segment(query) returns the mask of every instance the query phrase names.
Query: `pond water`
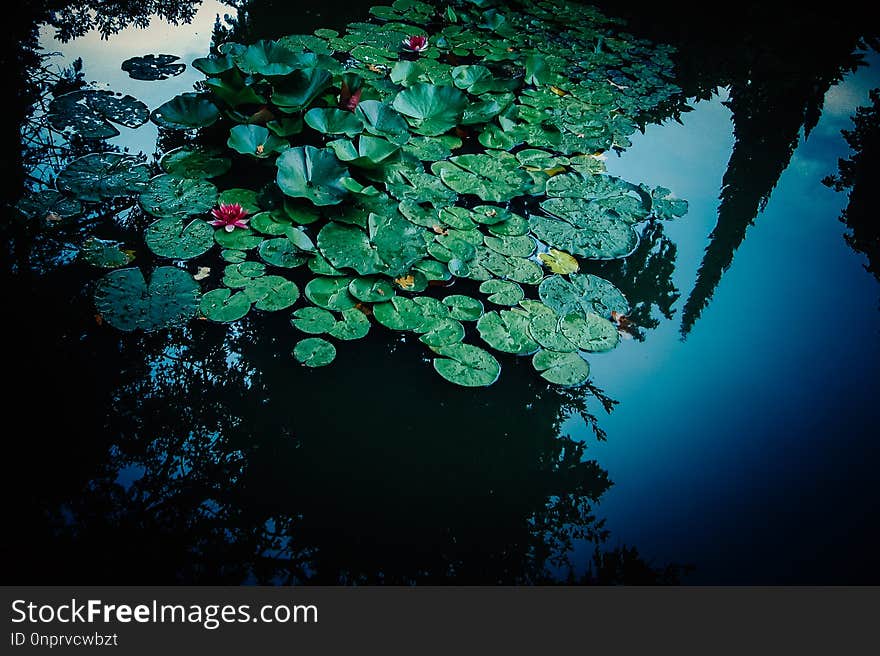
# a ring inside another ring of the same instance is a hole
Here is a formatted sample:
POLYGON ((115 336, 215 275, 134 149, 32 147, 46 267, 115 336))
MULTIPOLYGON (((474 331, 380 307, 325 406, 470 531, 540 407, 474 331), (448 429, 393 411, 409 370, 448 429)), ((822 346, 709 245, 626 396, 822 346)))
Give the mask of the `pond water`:
MULTIPOLYGON (((852 151, 841 133, 880 82, 878 55, 866 50, 864 67, 847 71, 859 30, 852 26, 817 70, 783 71, 821 95, 815 119, 798 98, 798 122, 783 124, 793 91, 749 95, 754 86, 785 87, 778 69, 762 81, 760 65, 746 82, 734 62, 724 69, 706 45, 669 33, 680 49, 680 84, 693 110, 631 135, 632 146, 604 160, 611 175, 669 189, 690 204, 685 217, 643 227, 641 248, 628 259, 583 266, 618 285, 630 299, 638 334, 607 353, 590 355, 590 387, 553 388, 536 376, 526 358, 506 358, 501 377, 491 387, 458 388, 437 377, 419 341, 375 329, 358 342, 339 342, 333 365, 309 371, 294 362, 289 312, 246 318, 229 326, 205 321, 151 333, 121 333, 96 317, 90 294, 96 274, 63 239, 14 234, 2 268, 15 318, 3 329, 19 387, 8 398, 10 408, 29 407, 29 434, 10 436, 8 512, 14 535, 4 547, 8 581, 115 583, 497 583, 594 582, 728 584, 876 583, 880 496, 876 483, 880 346, 877 280, 843 237, 847 193, 821 184, 852 151)), ((96 28, 63 43, 43 24, 38 40, 56 68, 82 58, 85 81, 133 95, 152 109, 205 78, 189 63, 210 51, 212 36, 229 28, 242 43, 365 20, 369 3, 336 3, 294 13, 272 2, 230 4, 204 0, 177 26, 152 16, 147 27, 129 26, 103 38, 96 28), (149 53, 173 53, 188 65, 183 74, 160 81, 131 80, 119 67, 122 60, 149 53)), ((149 122, 102 142, 150 158, 177 144, 149 122)), ((43 142, 43 156, 24 165, 41 180, 54 176, 52 150, 43 142)), ((797 56, 796 44, 781 39, 777 60, 797 56)), ((803 17, 805 45, 812 22, 803 17)))

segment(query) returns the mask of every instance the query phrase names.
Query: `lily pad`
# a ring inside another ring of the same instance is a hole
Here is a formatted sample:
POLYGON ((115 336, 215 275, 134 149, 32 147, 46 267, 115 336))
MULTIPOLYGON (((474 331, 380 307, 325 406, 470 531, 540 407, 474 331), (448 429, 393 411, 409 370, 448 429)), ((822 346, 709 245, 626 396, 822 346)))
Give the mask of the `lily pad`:
POLYGON ((307 68, 300 70, 295 70, 278 81, 273 85, 272 102, 284 112, 291 113, 302 110, 309 106, 323 91, 329 87, 332 81, 332 74, 326 70, 318 68, 307 68))
POLYGON ((283 268, 294 268, 305 263, 307 258, 287 237, 280 237, 263 241, 259 246, 258 251, 260 256, 266 263, 283 268))
POLYGON ((167 129, 186 130, 210 126, 220 118, 220 112, 216 105, 204 95, 190 92, 179 95, 155 109, 150 115, 150 119, 159 126, 167 129))
POLYGON ((335 323, 335 325, 329 330, 329 334, 337 339, 345 341, 360 339, 364 337, 368 334, 370 327, 370 323, 365 314, 359 308, 350 308, 342 311, 342 320, 335 323))
POLYGON ((268 158, 289 148, 290 144, 287 140, 271 133, 266 127, 259 125, 236 125, 230 131, 230 135, 227 141, 227 145, 234 150, 242 154, 260 159, 268 158))
POLYGON ((425 320, 422 308, 411 299, 402 297, 395 297, 390 300, 373 306, 373 315, 378 322, 390 329, 400 331, 416 331, 421 327, 425 320))
POLYGON ((611 317, 612 311, 627 315, 630 307, 624 296, 613 284, 606 280, 590 274, 571 274, 567 279, 558 275, 550 276, 542 281, 538 289, 541 300, 560 315, 564 316, 572 312, 594 313, 607 319, 611 317))
POLYGON ((231 249, 240 251, 249 250, 260 246, 263 242, 263 238, 252 230, 248 229, 236 229, 231 232, 227 232, 222 228, 218 228, 214 233, 214 239, 218 244, 226 249, 231 249))
POLYGON ((152 331, 171 326, 184 324, 194 316, 198 304, 199 285, 189 273, 173 267, 159 267, 153 271, 148 285, 138 268, 118 269, 109 273, 98 282, 94 297, 97 310, 108 323, 123 331, 143 330, 152 331))
POLYGON ((316 205, 333 205, 342 202, 348 192, 342 184, 342 179, 347 176, 347 171, 340 163, 332 150, 315 148, 311 146, 286 149, 276 160, 278 185, 287 196, 307 198, 316 205))
POLYGON ((82 205, 79 200, 64 195, 53 189, 44 189, 36 192, 26 192, 14 207, 26 220, 36 220, 58 221, 73 218, 82 213, 82 205))
POLYGON ((299 309, 294 312, 291 321, 292 325, 302 332, 313 334, 323 334, 328 332, 336 325, 337 321, 336 317, 329 311, 325 309, 311 306, 307 306, 299 309))
POLYGON ((610 321, 591 312, 587 313, 574 312, 566 315, 560 320, 560 328, 564 336, 579 348, 586 351, 595 352, 603 352, 615 348, 619 342, 619 335, 616 327, 610 321))
POLYGON ((558 352, 550 350, 542 350, 535 353, 532 362, 535 369, 540 372, 542 377, 549 382, 562 386, 569 387, 580 385, 588 380, 590 371, 589 364, 578 354, 574 352, 558 352))
POLYGON ((160 218, 175 217, 183 218, 189 216, 206 213, 214 206, 218 196, 217 187, 207 180, 183 178, 168 174, 160 174, 150 180, 146 187, 139 197, 139 203, 142 209, 149 214, 160 218))
POLYGON ((175 217, 158 219, 145 230, 144 237, 147 245, 157 256, 178 259, 190 259, 201 255, 209 250, 214 244, 214 229, 204 221, 197 219, 187 223, 175 217))
POLYGON ((434 359, 433 365, 438 374, 450 382, 466 387, 480 387, 492 385, 499 378, 501 367, 497 360, 485 350, 475 346, 461 343, 436 348, 436 352, 440 357, 434 359))
POLYGON ((551 247, 547 253, 540 253, 538 256, 542 263, 550 269, 552 273, 561 274, 569 274, 578 271, 579 267, 578 261, 570 254, 551 247))
POLYGON ((247 286, 252 279, 263 276, 267 268, 261 263, 250 261, 231 264, 225 267, 224 271, 223 284, 231 288, 243 288, 247 286))
POLYGON ((180 177, 206 179, 216 177, 227 173, 231 167, 231 160, 221 155, 222 151, 218 149, 204 146, 183 146, 183 147, 170 151, 162 157, 160 164, 165 172, 180 177))
POLYGON ((310 281, 305 288, 305 296, 313 303, 321 308, 340 311, 354 307, 357 302, 355 298, 349 294, 348 289, 351 279, 347 277, 319 277, 310 281))
POLYGON ((418 331, 423 333, 419 339, 423 343, 432 348, 438 348, 461 342, 465 336, 465 329, 462 323, 451 318, 446 317, 425 321, 418 331))
POLYGON ((122 96, 103 90, 77 90, 57 97, 50 103, 47 118, 53 128, 60 131, 71 131, 86 139, 104 139, 121 134, 110 122, 116 123, 131 128, 137 128, 148 120, 149 111, 146 105, 130 95, 122 96))
POLYGON ((178 62, 179 56, 164 54, 149 54, 130 58, 122 62, 121 67, 133 79, 148 81, 159 81, 182 74, 186 68, 186 64, 178 62))
POLYGON ((299 290, 295 283, 277 275, 268 275, 249 279, 243 290, 256 309, 264 311, 277 311, 285 309, 293 305, 299 297, 299 290))
POLYGON ((561 332, 560 325, 561 318, 556 313, 545 306, 541 306, 548 311, 530 313, 529 334, 543 348, 559 352, 571 352, 576 351, 578 347, 573 343, 561 332))
POLYGON ((524 293, 522 287, 514 282, 502 280, 487 280, 480 284, 479 291, 483 293, 489 294, 488 300, 498 305, 514 306, 524 298, 524 293))
POLYGON ((261 208, 258 201, 258 193, 250 189, 236 187, 224 190, 217 198, 217 204, 237 204, 250 214, 254 214, 260 212, 261 208))
POLYGON ((374 100, 363 100, 358 105, 355 111, 355 115, 360 118, 364 129, 371 134, 386 138, 392 143, 399 145, 407 143, 410 138, 409 127, 401 114, 387 104, 374 100))
POLYGON ((302 365, 310 367, 319 367, 328 365, 336 358, 336 349, 333 344, 321 338, 307 338, 298 342, 293 349, 293 355, 302 365))
POLYGON ((139 163, 135 158, 117 153, 93 153, 74 160, 56 176, 56 185, 58 190, 72 194, 80 200, 97 202, 131 194, 143 190, 147 185, 150 173, 148 165, 139 163))
POLYGON ((392 107, 406 117, 415 132, 425 136, 437 136, 455 127, 468 103, 466 96, 457 88, 450 86, 438 86, 426 83, 417 83, 401 91, 394 99, 392 107))
POLYGON ((445 161, 435 162, 431 168, 432 172, 440 177, 445 184, 455 191, 462 194, 473 194, 485 201, 504 202, 525 193, 532 179, 519 167, 519 163, 513 155, 503 151, 492 151, 488 153, 460 155, 445 161))
POLYGON ((333 135, 344 134, 351 138, 357 135, 363 130, 363 123, 359 117, 351 112, 333 108, 312 108, 305 115, 305 121, 310 127, 323 134, 333 135))
POLYGON ((476 321, 483 315, 484 311, 483 305, 479 300, 463 295, 449 295, 444 298, 442 302, 449 308, 449 315, 453 318, 460 321, 476 321))
POLYGON ((251 310, 251 301, 243 291, 234 293, 226 288, 219 288, 203 294, 200 309, 205 317, 215 322, 226 323, 235 321, 245 316, 251 310))
POLYGON ((373 303, 386 301, 394 297, 396 293, 392 285, 386 278, 376 277, 360 277, 352 280, 349 286, 349 291, 358 301, 373 303))
POLYGON ((492 311, 483 315, 477 323, 477 329, 482 339, 493 348, 500 351, 520 355, 528 355, 535 352, 539 347, 529 334, 529 317, 511 310, 503 310, 499 312, 492 311))

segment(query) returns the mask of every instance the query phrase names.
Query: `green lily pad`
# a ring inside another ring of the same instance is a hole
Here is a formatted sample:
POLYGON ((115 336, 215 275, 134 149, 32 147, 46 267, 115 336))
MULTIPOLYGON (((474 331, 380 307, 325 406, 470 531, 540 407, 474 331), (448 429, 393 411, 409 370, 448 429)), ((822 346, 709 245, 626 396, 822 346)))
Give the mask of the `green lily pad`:
POLYGON ((191 63, 193 67, 208 76, 215 76, 230 70, 234 65, 231 58, 227 55, 218 56, 214 55, 208 55, 210 56, 194 59, 191 63))
POLYGON ((416 331, 421 327, 425 320, 422 308, 411 299, 402 297, 395 297, 388 301, 373 305, 373 315, 378 322, 390 329, 400 331, 416 331))
POLYGON ((358 105, 355 111, 355 115, 360 118, 364 129, 371 134, 386 138, 393 144, 402 145, 408 142, 410 138, 409 127, 401 114, 387 104, 374 100, 363 100, 358 105))
POLYGON ((150 54, 131 58, 122 62, 121 69, 127 72, 132 79, 147 81, 159 81, 182 74, 186 68, 186 64, 178 62, 179 56, 164 54, 155 55, 150 54))
POLYGON ((263 237, 257 234, 253 230, 247 229, 236 229, 231 232, 227 232, 222 228, 218 228, 214 233, 214 239, 222 248, 242 251, 249 250, 260 246, 263 242, 263 237))
POLYGON ((573 343, 561 332, 560 325, 561 318, 552 310, 542 305, 546 312, 540 312, 530 313, 529 334, 541 347, 559 352, 571 352, 576 351, 578 347, 573 343))
POLYGON ((449 313, 452 318, 461 321, 476 321, 483 315, 484 311, 483 305, 479 300, 463 295, 449 295, 444 298, 442 302, 449 308, 449 313))
POLYGON ((231 288, 243 288, 247 286, 253 278, 262 277, 266 271, 266 267, 261 263, 250 261, 243 261, 243 262, 231 264, 225 267, 224 271, 223 284, 231 288))
POLYGON ((57 175, 56 186, 59 191, 70 193, 80 200, 96 202, 122 196, 126 196, 144 189, 149 179, 149 166, 137 162, 136 158, 116 153, 93 153, 74 160, 57 175))
POLYGON ((615 348, 619 342, 619 334, 615 325, 608 320, 593 313, 572 312, 564 316, 560 322, 560 328, 564 336, 579 348, 586 351, 595 352, 603 352, 615 348))
POLYGON ((199 178, 204 179, 216 177, 227 173, 231 167, 231 159, 221 156, 221 151, 215 148, 202 146, 183 146, 183 147, 170 151, 162 157, 160 164, 164 171, 169 174, 185 178, 199 178))
POLYGON ((535 369, 540 372, 542 377, 549 382, 562 386, 569 387, 580 385, 588 380, 590 371, 589 365, 579 354, 572 352, 558 352, 550 350, 542 350, 535 353, 532 362, 535 369))
POLYGON ((190 259, 201 255, 209 250, 214 244, 214 229, 204 221, 196 219, 187 224, 176 217, 160 218, 145 229, 144 237, 147 245, 157 256, 178 259, 190 259))
POLYGON ((227 141, 227 145, 234 150, 242 154, 260 159, 265 159, 283 151, 290 147, 289 141, 273 134, 265 127, 260 125, 236 125, 230 131, 230 135, 227 141))
POLYGON ((413 264, 426 256, 426 246, 420 229, 398 215, 383 216, 369 214, 369 234, 358 227, 331 221, 322 228, 317 237, 318 248, 327 260, 336 268, 351 268, 361 275, 381 273, 394 277, 407 273, 413 264))
POLYGON ((511 310, 503 310, 499 312, 494 311, 484 314, 477 323, 477 329, 482 339, 493 348, 500 351, 520 355, 528 355, 535 352, 540 346, 529 335, 529 317, 511 310))
POLYGON ((250 214, 254 214, 260 212, 261 208, 258 202, 258 194, 254 190, 243 188, 231 188, 223 191, 217 198, 217 204, 237 204, 250 214))
POLYGON ((354 307, 357 302, 355 298, 349 294, 348 289, 351 279, 347 277, 319 277, 310 281, 305 288, 305 296, 313 303, 321 308, 340 311, 354 307))
POLYGON ((120 330, 131 331, 138 329, 152 331, 171 326, 184 324, 194 316, 198 304, 199 285, 189 273, 173 267, 159 267, 153 271, 148 285, 138 268, 118 269, 109 273, 98 282, 94 296, 97 310, 106 321, 120 330))
POLYGON ((512 306, 518 304, 524 297, 524 293, 522 287, 514 282, 502 280, 488 280, 481 283, 479 287, 479 291, 489 295, 488 300, 498 305, 503 305, 512 306))
POLYGON ((336 353, 336 349, 333 344, 321 338, 306 338, 297 343, 293 350, 293 355, 302 365, 310 367, 319 367, 328 365, 335 359, 336 353))
POLYGON ((560 315, 564 316, 572 312, 594 313, 607 319, 611 317, 612 310, 625 315, 629 310, 629 305, 622 293, 611 282, 590 274, 571 274, 567 279, 558 275, 550 276, 542 281, 538 289, 541 300, 560 315))
POLYGON ((150 119, 159 126, 167 129, 186 130, 210 126, 220 118, 220 112, 216 105, 203 95, 195 93, 184 93, 161 105, 151 113, 150 119))
POLYGON ((272 236, 281 236, 286 234, 287 230, 292 227, 292 222, 288 215, 282 210, 269 211, 259 212, 251 217, 249 225, 253 229, 264 234, 272 236))
POLYGON ((318 68, 307 68, 300 70, 295 70, 274 83, 271 99, 274 104, 284 112, 291 113, 305 109, 332 84, 332 74, 326 70, 318 68))
POLYGON ((328 147, 332 149, 340 161, 362 168, 374 168, 378 166, 387 164, 391 156, 398 152, 399 147, 383 138, 374 137, 363 135, 358 138, 356 146, 353 141, 342 139, 328 143, 328 147))
POLYGON ((360 339, 364 337, 368 334, 370 327, 370 323, 366 315, 359 308, 350 308, 342 311, 342 320, 335 323, 335 325, 329 330, 329 334, 337 339, 345 341, 360 339))
POLYGON ((355 113, 334 108, 312 108, 305 115, 305 122, 313 129, 324 134, 333 135, 344 134, 351 138, 360 134, 364 127, 363 122, 355 113))
POLYGON ((536 246, 535 240, 531 236, 525 235, 519 236, 485 236, 484 241, 485 245, 490 249, 502 255, 512 257, 528 257, 534 253, 536 246))
POLYGON ((264 311, 277 311, 285 309, 293 305, 299 297, 299 290, 295 283, 280 276, 268 275, 249 279, 243 290, 256 309, 264 311))
POLYGON ((466 96, 457 88, 450 86, 437 86, 426 83, 417 83, 401 91, 394 99, 392 107, 406 117, 415 132, 425 136, 437 136, 456 126, 468 102, 466 96))
POLYGON ((435 162, 431 168, 432 172, 440 177, 443 182, 452 189, 461 194, 474 194, 484 201, 503 202, 524 194, 530 183, 531 179, 526 172, 519 168, 519 163, 512 154, 502 151, 492 151, 482 154, 470 154, 453 157, 447 161, 435 162))
POLYGON ((651 214, 657 218, 663 220, 669 220, 683 216, 688 212, 688 204, 686 200, 680 199, 672 196, 671 191, 663 187, 657 187, 651 191, 651 214))
POLYGON ((148 184, 139 197, 139 203, 142 209, 149 214, 162 218, 176 217, 181 218, 208 212, 215 204, 218 194, 216 186, 207 180, 186 178, 182 178, 168 174, 160 174, 150 180, 148 184))
POLYGON ((462 140, 456 136, 449 136, 427 137, 420 136, 411 138, 403 148, 404 152, 422 161, 436 161, 448 158, 452 155, 452 151, 462 146, 462 140))
POLYGON ((221 251, 221 258, 225 261, 229 263, 241 263, 245 261, 246 257, 246 253, 240 250, 232 249, 225 249, 221 251))
POLYGON ((235 44, 237 48, 228 46, 224 52, 229 52, 234 63, 242 72, 250 74, 258 74, 266 76, 284 76, 290 73, 300 66, 300 59, 296 53, 274 41, 268 40, 260 40, 244 48, 235 44))
POLYGON ((465 329, 462 323, 451 318, 446 317, 425 321, 418 331, 423 333, 419 339, 423 343, 432 348, 438 348, 461 342, 465 336, 465 329))
POLYGON ((607 211, 600 205, 567 198, 551 198, 540 204, 544 210, 555 214, 554 218, 532 215, 530 222, 530 229, 535 236, 549 245, 575 254, 597 259, 611 259, 625 257, 634 251, 638 244, 638 235, 632 227, 630 223, 607 211))
POLYGON ((328 333, 336 325, 337 321, 336 317, 329 311, 325 309, 311 306, 307 306, 299 309, 294 312, 291 321, 292 325, 302 332, 313 334, 321 334, 328 333))
POLYGON ((251 301, 243 291, 232 293, 228 288, 219 288, 203 294, 199 309, 206 318, 219 323, 226 323, 235 321, 245 316, 251 310, 251 301))
POLYGON ((376 277, 360 277, 352 280, 349 286, 349 292, 359 301, 372 303, 381 302, 389 300, 396 295, 394 288, 386 278, 376 277))
POLYGON ((263 241, 259 246, 258 251, 260 256, 266 263, 283 268, 294 268, 305 263, 308 258, 286 237, 280 237, 263 241))
POLYGON ((120 242, 116 241, 99 239, 92 237, 83 242, 80 252, 80 257, 88 263, 94 266, 111 269, 116 268, 130 264, 134 259, 134 255, 130 252, 120 249, 120 242))
POLYGON ((278 185, 287 196, 306 198, 317 206, 339 204, 348 193, 342 183, 342 179, 347 176, 347 171, 340 163, 332 150, 315 148, 311 146, 289 148, 276 159, 278 185))
POLYGON ((433 365, 438 374, 450 382, 467 387, 480 387, 492 385, 498 378, 501 370, 500 364, 490 353, 478 347, 466 344, 459 343, 437 348, 436 352, 440 357, 434 359, 433 365))

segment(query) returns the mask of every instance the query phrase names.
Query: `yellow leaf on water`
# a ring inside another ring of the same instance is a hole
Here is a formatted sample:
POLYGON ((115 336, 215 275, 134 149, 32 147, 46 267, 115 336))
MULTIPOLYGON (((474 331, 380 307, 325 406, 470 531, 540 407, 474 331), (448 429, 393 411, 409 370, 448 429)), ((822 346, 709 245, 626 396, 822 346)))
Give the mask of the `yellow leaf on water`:
POLYGON ((211 269, 208 267, 199 267, 196 274, 192 277, 198 281, 207 278, 210 274, 211 269))
POLYGON ((564 96, 569 95, 568 92, 554 85, 550 85, 549 87, 552 92, 558 96, 564 96))
POLYGON ((539 258, 545 266, 547 266, 553 273, 560 274, 567 274, 576 272, 579 268, 579 263, 573 256, 566 252, 551 248, 548 253, 543 253, 539 254, 539 258))
POLYGON ((551 177, 566 171, 566 167, 560 166, 542 170, 544 173, 551 177))
POLYGON ((415 286, 415 280, 413 275, 406 275, 394 279, 394 281, 397 285, 406 290, 411 289, 415 286))

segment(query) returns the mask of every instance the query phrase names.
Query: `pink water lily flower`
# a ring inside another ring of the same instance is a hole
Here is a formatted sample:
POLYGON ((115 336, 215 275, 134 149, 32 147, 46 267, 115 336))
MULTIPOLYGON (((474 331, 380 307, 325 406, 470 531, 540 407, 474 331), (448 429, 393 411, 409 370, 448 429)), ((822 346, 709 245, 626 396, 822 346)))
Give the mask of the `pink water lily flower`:
POLYGON ((421 52, 427 49, 428 45, 428 38, 424 36, 414 35, 413 36, 409 36, 402 40, 402 43, 405 50, 416 52, 421 52))
POLYGON ((208 223, 216 227, 223 227, 226 232, 231 232, 238 228, 247 229, 249 220, 247 211, 238 203, 231 204, 220 204, 219 207, 211 210, 211 215, 215 218, 208 223))

